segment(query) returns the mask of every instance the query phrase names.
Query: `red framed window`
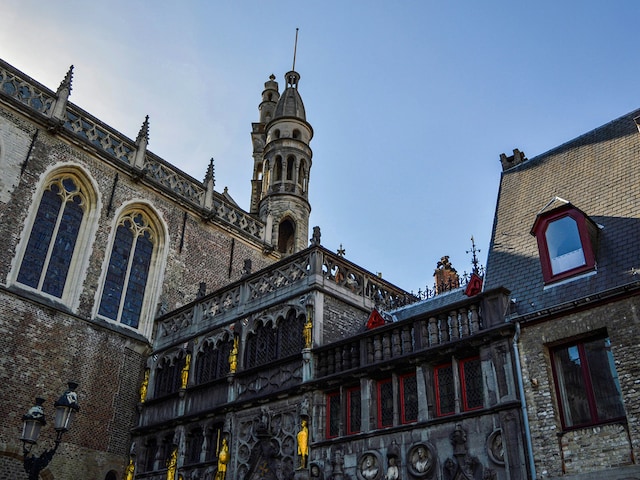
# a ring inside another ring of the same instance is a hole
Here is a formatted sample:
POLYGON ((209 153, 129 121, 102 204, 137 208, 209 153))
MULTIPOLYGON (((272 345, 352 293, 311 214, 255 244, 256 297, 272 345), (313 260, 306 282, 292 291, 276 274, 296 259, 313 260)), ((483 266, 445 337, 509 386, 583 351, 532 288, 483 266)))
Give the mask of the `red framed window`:
POLYGON ((452 363, 445 364, 435 367, 434 371, 434 375, 436 394, 436 416, 443 416, 450 415, 455 413, 455 389, 452 363))
POLYGON ((392 379, 385 379, 377 383, 377 395, 378 417, 378 428, 384 428, 393 426, 393 415, 394 411, 393 392, 393 384, 392 379))
POLYGON ((595 239, 597 235, 598 227, 586 214, 569 203, 538 216, 531 231, 537 240, 543 276, 545 283, 555 282, 595 268, 595 239))
POLYGON ((400 411, 401 421, 403 424, 415 422, 418 420, 418 403, 417 380, 416 373, 399 376, 400 388, 400 411))
POLYGON ((327 395, 326 418, 326 434, 327 438, 333 438, 339 436, 341 409, 341 397, 340 392, 332 392, 327 395))
MULTIPOLYGON (((480 357, 476 356, 463 359, 458 362, 458 376, 460 384, 461 401, 460 404, 461 411, 469 411, 478 409, 483 407, 484 401, 483 381, 480 357)), ((436 393, 436 416, 446 416, 456 413, 456 406, 455 379, 453 366, 452 362, 434 367, 434 377, 436 393)))
POLYGON ((361 402, 360 387, 354 387, 347 390, 346 394, 347 396, 347 434, 349 435, 361 432, 361 402))
POLYGON ((557 347, 551 351, 552 367, 563 428, 583 427, 605 423, 622 419, 625 415, 620 385, 615 367, 610 341, 608 337, 598 337, 557 347))

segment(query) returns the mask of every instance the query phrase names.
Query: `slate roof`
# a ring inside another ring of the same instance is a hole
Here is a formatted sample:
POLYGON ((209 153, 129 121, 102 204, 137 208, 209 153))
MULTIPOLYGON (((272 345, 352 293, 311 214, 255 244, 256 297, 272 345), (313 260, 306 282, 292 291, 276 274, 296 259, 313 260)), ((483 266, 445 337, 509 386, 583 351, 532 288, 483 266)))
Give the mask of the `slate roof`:
POLYGON ((640 116, 640 110, 636 110, 543 154, 506 169, 502 173, 484 284, 485 290, 502 286, 510 290, 515 303, 517 315, 527 315, 570 302, 576 302, 600 293, 638 282, 640 278, 640 134, 633 118, 640 116), (555 197, 560 197, 581 210, 600 226, 596 257, 597 266, 595 274, 585 274, 550 285, 544 285, 536 238, 529 233, 537 215, 555 197))

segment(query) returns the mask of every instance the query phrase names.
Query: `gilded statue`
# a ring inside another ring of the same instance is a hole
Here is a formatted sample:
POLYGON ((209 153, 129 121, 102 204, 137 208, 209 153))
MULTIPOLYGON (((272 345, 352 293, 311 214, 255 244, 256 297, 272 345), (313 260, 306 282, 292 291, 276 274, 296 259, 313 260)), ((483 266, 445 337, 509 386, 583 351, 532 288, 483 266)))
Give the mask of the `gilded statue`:
POLYGON ((235 373, 237 369, 238 344, 239 338, 238 336, 235 336, 232 350, 231 351, 229 357, 230 373, 235 373))
POLYGON ((311 314, 309 314, 307 320, 304 325, 303 332, 304 344, 304 348, 308 349, 312 347, 312 328, 313 326, 311 318, 311 314))
POLYGON ((189 353, 188 352, 185 358, 185 364, 181 371, 181 387, 182 389, 186 389, 188 381, 190 367, 191 359, 191 354, 189 353))
POLYGON ((304 469, 307 468, 308 448, 308 423, 306 419, 301 419, 301 430, 297 433, 298 453, 300 457, 300 469, 304 469))
POLYGON ((224 480, 226 474, 227 464, 229 460, 229 450, 227 438, 223 438, 221 447, 218 456, 218 465, 215 480, 224 480))
POLYGON ((150 371, 149 369, 145 369, 144 373, 144 377, 140 387, 139 392, 140 397, 139 398, 140 403, 144 403, 146 399, 148 388, 150 371))
POLYGON ((130 458, 129 463, 126 467, 125 470, 124 476, 124 480, 134 480, 135 466, 133 462, 133 458, 130 458))
POLYGON ((167 475, 166 480, 176 480, 177 460, 177 447, 172 450, 172 451, 168 460, 167 461, 167 475))

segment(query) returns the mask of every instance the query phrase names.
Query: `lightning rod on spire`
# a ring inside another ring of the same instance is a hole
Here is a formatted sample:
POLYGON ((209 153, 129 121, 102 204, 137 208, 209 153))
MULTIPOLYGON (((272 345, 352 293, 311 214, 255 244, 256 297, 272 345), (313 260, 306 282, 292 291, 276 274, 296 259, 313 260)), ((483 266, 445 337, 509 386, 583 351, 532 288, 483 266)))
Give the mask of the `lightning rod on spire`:
POLYGON ((295 71, 295 67, 296 55, 297 48, 298 34, 299 28, 296 28, 296 33, 294 46, 293 65, 292 70, 295 71))

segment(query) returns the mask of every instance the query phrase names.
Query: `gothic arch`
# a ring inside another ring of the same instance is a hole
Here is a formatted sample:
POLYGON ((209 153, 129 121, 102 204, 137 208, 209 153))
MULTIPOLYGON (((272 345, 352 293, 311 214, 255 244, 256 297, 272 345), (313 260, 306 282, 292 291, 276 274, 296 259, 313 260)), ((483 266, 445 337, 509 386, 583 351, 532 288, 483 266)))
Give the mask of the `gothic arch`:
POLYGON ((296 230, 296 222, 289 216, 285 216, 280 222, 278 226, 278 235, 277 248, 280 253, 293 253, 295 248, 296 230))
POLYGON ((29 213, 17 248, 8 282, 52 298, 66 305, 74 312, 77 308, 81 292, 82 282, 87 269, 92 245, 98 225, 98 212, 101 208, 97 186, 87 171, 78 165, 70 163, 54 167, 42 175, 33 197, 29 213))

